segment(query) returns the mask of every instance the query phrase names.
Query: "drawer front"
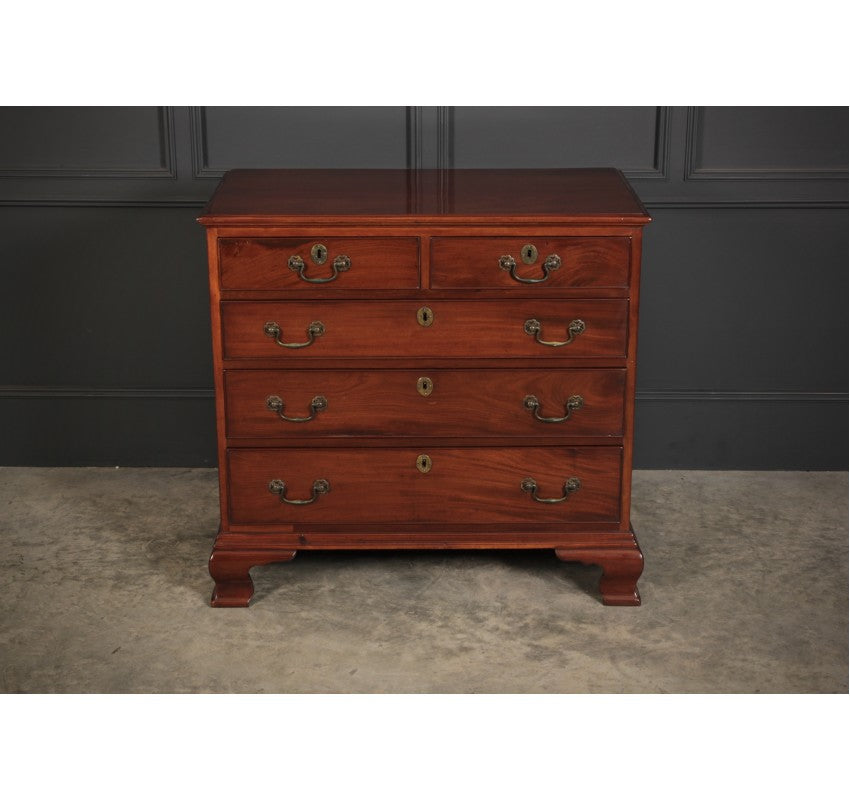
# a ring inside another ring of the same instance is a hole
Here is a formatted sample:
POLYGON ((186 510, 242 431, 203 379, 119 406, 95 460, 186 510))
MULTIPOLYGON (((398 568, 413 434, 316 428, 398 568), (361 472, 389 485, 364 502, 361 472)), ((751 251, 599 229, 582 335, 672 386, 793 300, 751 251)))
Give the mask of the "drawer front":
POLYGON ((232 524, 288 524, 437 523, 462 524, 513 523, 618 522, 622 449, 618 447, 475 448, 414 448, 230 450, 228 454, 232 524), (426 473, 419 470, 423 454, 430 458, 430 469, 426 473), (307 504, 291 504, 282 500, 314 500, 307 504), (329 491, 323 493, 316 481, 325 481, 329 491), (566 497, 562 502, 546 503, 535 499, 545 500, 566 497))
POLYGON ((417 301, 225 302, 221 303, 224 358, 279 358, 295 364, 299 358, 430 357, 550 359, 554 357, 625 357, 628 304, 626 300, 514 300, 500 301, 432 301, 426 306, 417 301))
POLYGON ((225 376, 228 437, 374 436, 622 436, 625 371, 620 369, 476 370, 228 370, 225 376))
POLYGON ((288 290, 381 289, 417 288, 419 284, 419 245, 417 237, 403 238, 337 238, 315 239, 283 238, 224 238, 219 240, 220 275, 222 290, 288 290))
POLYGON ((538 287, 542 290, 548 288, 624 288, 629 284, 630 240, 626 237, 579 237, 545 238, 529 236, 524 238, 504 237, 493 238, 475 237, 434 238, 431 242, 431 285, 435 288, 503 288, 538 287))

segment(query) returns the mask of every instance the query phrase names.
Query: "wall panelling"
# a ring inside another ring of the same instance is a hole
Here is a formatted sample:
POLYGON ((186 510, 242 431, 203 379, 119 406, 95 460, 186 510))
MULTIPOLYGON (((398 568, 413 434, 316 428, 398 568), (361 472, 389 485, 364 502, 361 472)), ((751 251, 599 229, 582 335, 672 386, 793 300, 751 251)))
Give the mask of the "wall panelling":
POLYGON ((491 107, 0 108, 0 337, 0 464, 214 465, 215 455, 213 398, 203 231, 194 221, 223 171, 232 167, 407 167, 412 168, 617 166, 626 173, 655 218, 645 235, 635 461, 638 468, 846 469, 847 456, 847 108, 491 107))

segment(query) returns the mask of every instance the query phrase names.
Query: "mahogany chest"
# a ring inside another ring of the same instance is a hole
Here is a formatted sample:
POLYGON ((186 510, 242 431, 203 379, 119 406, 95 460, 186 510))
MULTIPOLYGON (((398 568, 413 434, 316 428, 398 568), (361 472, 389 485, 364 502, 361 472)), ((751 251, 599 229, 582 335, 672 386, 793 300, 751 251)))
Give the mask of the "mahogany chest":
POLYGON ((207 228, 217 419, 221 525, 210 560, 214 606, 246 606, 252 595, 251 567, 293 558, 300 549, 548 548, 563 560, 602 565, 601 594, 606 604, 637 605, 643 559, 629 519, 641 239, 649 216, 620 172, 612 169, 550 170, 234 170, 226 174, 199 221, 207 228))

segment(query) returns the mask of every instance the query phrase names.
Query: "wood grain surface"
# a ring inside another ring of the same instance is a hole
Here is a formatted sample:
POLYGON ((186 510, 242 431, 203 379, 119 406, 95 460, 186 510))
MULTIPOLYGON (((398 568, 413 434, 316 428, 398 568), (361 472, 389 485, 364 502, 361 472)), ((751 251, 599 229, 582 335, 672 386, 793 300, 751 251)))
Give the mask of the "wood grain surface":
POLYGON ((219 240, 221 287, 225 290, 270 290, 335 292, 339 290, 362 289, 380 290, 391 289, 416 289, 419 285, 419 239, 414 237, 392 237, 378 238, 350 237, 346 238, 330 237, 304 238, 253 237, 249 238, 224 238, 219 240), (304 275, 310 279, 333 277, 332 262, 339 256, 348 256, 351 267, 327 283, 318 284, 303 280, 287 265, 291 256, 300 256, 305 264, 304 275), (322 243, 327 249, 326 263, 316 265, 311 258, 311 247, 322 243))
POLYGON ((435 448, 426 450, 433 466, 425 475, 417 469, 417 458, 426 451, 419 447, 356 449, 334 449, 228 450, 231 523, 301 523, 306 525, 332 522, 350 524, 406 522, 411 523, 502 523, 603 522, 616 523, 619 518, 619 496, 622 448, 610 447, 490 448, 435 448), (289 499, 309 499, 314 480, 327 480, 331 491, 308 505, 288 505, 268 489, 271 480, 285 481, 289 499), (559 504, 538 503, 519 487, 525 477, 535 478, 542 498, 562 497, 565 480, 577 476, 582 487, 559 504))
POLYGON ((354 369, 344 370, 288 370, 227 370, 225 376, 227 435, 231 440, 243 437, 303 438, 308 437, 441 437, 514 437, 545 436, 556 439, 572 436, 618 437, 622 435, 625 370, 536 369, 427 370, 354 369), (327 400, 327 408, 316 413, 309 422, 288 422, 267 407, 266 398, 277 395, 284 403, 283 413, 290 417, 310 417, 312 400, 319 394, 327 400), (583 405, 570 411, 569 418, 559 423, 538 421, 523 402, 531 394, 541 402, 537 413, 544 417, 563 417, 569 397, 581 396, 583 405), (424 397, 417 388, 420 377, 430 381, 430 394, 424 397))
POLYGON ((221 303, 224 358, 278 358, 290 366, 305 358, 357 357, 362 358, 388 356, 550 359, 554 358, 603 356, 626 357, 628 301, 619 300, 506 300, 499 301, 442 300, 427 304, 433 316, 433 323, 426 328, 417 323, 417 311, 424 304, 413 301, 296 301, 272 303, 235 301, 221 303), (310 346, 298 349, 284 349, 263 333, 264 323, 273 321, 281 327, 283 342, 307 342, 306 330, 313 321, 321 321, 326 331, 310 346), (566 341, 569 322, 580 318, 587 328, 571 344, 561 347, 543 346, 524 332, 524 323, 535 318, 542 324, 542 338, 552 341, 566 341))
POLYGON ((299 549, 391 548, 554 548, 559 558, 603 565, 602 593, 606 604, 639 604, 636 583, 644 562, 629 522, 641 230, 650 217, 617 169, 580 170, 239 170, 228 172, 200 221, 207 226, 219 451, 222 524, 209 566, 216 583, 213 605, 247 605, 253 590, 250 566, 291 559, 299 549), (352 268, 327 283, 305 281, 287 266, 292 254, 304 259, 307 278, 331 277, 334 257, 349 256, 352 268), (537 420, 525 400, 534 394, 541 418, 562 417, 571 396, 583 399, 562 422, 537 420), (319 242, 329 248, 326 264, 311 263, 310 248, 319 242), (287 349, 264 332, 267 323, 276 323, 282 343, 308 346, 287 349), (561 261, 543 282, 543 261, 554 253, 561 261), (279 396, 283 415, 310 420, 284 420, 266 400, 279 396), (499 266, 502 255, 515 259, 514 276, 499 266), (528 265, 521 260, 525 244, 538 249, 528 265), (537 338, 525 329, 529 319, 540 323, 537 338), (584 330, 570 337, 570 322, 581 320, 584 330), (573 477, 581 486, 565 495, 565 482, 573 477), (330 490, 315 493, 315 481, 326 481, 330 490), (537 482, 534 494, 522 485, 527 477, 537 482), (430 391, 418 392, 419 379, 427 379, 430 391), (308 333, 312 323, 321 323, 321 333, 308 333), (320 394, 322 410, 310 411, 320 394))
POLYGON ((528 235, 519 237, 434 237, 431 242, 431 288, 500 288, 514 290, 531 286, 543 295, 547 290, 580 287, 608 288, 628 286, 630 243, 628 237, 544 237, 528 235), (562 262, 559 268, 551 271, 542 283, 526 284, 514 279, 509 272, 499 267, 499 258, 505 255, 511 256, 516 262, 515 274, 520 278, 537 280, 544 277, 542 265, 548 255, 558 255, 562 262), (529 243, 539 251, 533 264, 522 263, 521 250, 529 243))
POLYGON ((350 222, 355 216, 362 225, 407 217, 434 224, 448 219, 462 223, 484 220, 488 222, 556 221, 645 224, 650 217, 618 169, 585 169, 497 169, 416 170, 378 169, 258 169, 229 171, 199 219, 204 225, 273 224, 288 221, 350 222))

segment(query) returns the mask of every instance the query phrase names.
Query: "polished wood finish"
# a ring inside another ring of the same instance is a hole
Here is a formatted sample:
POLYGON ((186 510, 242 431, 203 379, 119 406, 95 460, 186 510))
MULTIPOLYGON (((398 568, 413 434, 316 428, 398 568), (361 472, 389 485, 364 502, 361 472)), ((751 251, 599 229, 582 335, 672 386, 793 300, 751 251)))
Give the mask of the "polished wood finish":
POLYGON ((247 606, 253 592, 249 568, 291 558, 301 549, 551 548, 559 558, 603 566, 601 590, 605 604, 639 604, 636 583, 644 563, 629 521, 638 296, 642 229, 650 217, 617 170, 236 170, 226 175, 200 221, 207 226, 220 476, 221 527, 209 565, 216 584, 212 605, 247 606), (335 255, 350 256, 353 268, 326 282, 305 281, 287 266, 291 255, 303 257, 310 278, 331 277, 335 255), (564 347, 540 345, 523 328, 529 318, 540 321, 543 341, 565 341, 569 322, 581 319, 586 328, 564 347), (500 256, 513 255, 519 279, 542 278, 544 259, 554 253, 562 262, 544 281, 525 283, 499 267, 500 256), (270 395, 280 396, 287 416, 308 417, 313 399, 321 394, 328 402, 306 422, 283 421, 265 402, 270 395), (563 417, 570 396, 583 396, 564 422, 540 422, 523 402, 529 393, 538 398, 541 417, 563 417), (568 478, 581 480, 561 503, 538 503, 522 482, 535 479, 538 499, 563 498, 568 478), (313 342, 304 348, 283 348, 263 332, 266 322, 277 322, 283 343, 313 342), (326 264, 312 264, 309 250, 317 243, 329 248, 326 264), (525 265, 520 253, 527 243, 537 248, 537 258, 525 265), (315 480, 326 479, 331 490, 314 494, 315 480), (430 392, 417 391, 419 378, 431 380, 430 392), (308 334, 308 325, 321 321, 322 335, 308 334), (426 306, 426 326, 416 314, 426 306))
POLYGON ((301 238, 252 237, 248 238, 225 238, 218 240, 222 290, 284 290, 288 292, 307 292, 319 289, 326 294, 338 290, 365 289, 380 291, 387 289, 414 289, 419 288, 418 239, 414 237, 391 237, 375 238, 339 237, 301 238), (318 284, 303 279, 287 265, 291 256, 301 257, 305 264, 304 275, 311 279, 333 279, 326 283, 318 284), (332 264, 339 255, 350 258, 350 267, 333 278, 332 264), (327 249, 326 262, 317 265, 310 256, 313 245, 324 245, 327 249))
POLYGON ((637 606, 642 602, 636 584, 643 570, 644 558, 631 529, 629 533, 603 543, 593 540, 589 541, 577 538, 570 541, 568 545, 554 548, 556 555, 560 560, 601 566, 604 571, 599 585, 605 605, 637 606))
POLYGON ((208 226, 255 225, 278 225, 288 222, 319 224, 409 221, 420 223, 521 224, 528 222, 622 224, 642 225, 650 221, 649 215, 619 171, 612 169, 481 169, 435 170, 288 169, 258 170, 232 170, 226 174, 199 221, 208 226))
POLYGON ((625 357, 627 342, 628 302, 621 300, 589 300, 559 301, 547 300, 477 300, 437 301, 427 303, 433 322, 427 328, 419 324, 416 313, 425 305, 418 301, 348 301, 222 302, 224 358, 278 358, 292 365, 309 358, 430 357, 551 359, 569 357, 625 357), (565 342, 570 321, 580 319, 587 327, 569 346, 553 347, 542 345, 524 331, 525 321, 536 318, 542 325, 541 339, 565 342), (307 342, 306 328, 314 321, 322 322, 325 331, 309 347, 286 349, 264 334, 265 322, 276 322, 281 328, 283 342, 307 342))
POLYGON ((501 523, 524 524, 574 522, 618 523, 621 448, 611 447, 424 448, 407 446, 402 448, 288 449, 230 449, 229 456, 231 523, 240 525, 286 523, 314 527, 329 523, 359 524, 430 523, 459 525, 501 523), (270 480, 284 480, 290 499, 309 499, 314 480, 327 479, 331 490, 309 505, 289 505, 268 490, 270 480), (562 497, 565 480, 578 476, 582 486, 561 503, 538 503, 519 487, 524 477, 536 478, 542 498, 562 497), (428 473, 417 470, 417 458, 424 453, 433 461, 428 473))
POLYGON ((489 288, 512 289, 532 287, 544 296, 548 291, 571 287, 627 287, 629 275, 630 240, 625 237, 551 237, 528 236, 522 237, 435 237, 431 242, 431 288, 489 288), (532 284, 520 282, 499 265, 500 256, 512 256, 517 266, 515 273, 520 279, 542 281, 532 284), (562 264, 544 277, 542 265, 548 255, 558 255, 562 264), (522 249, 529 244, 537 248, 537 256, 532 264, 522 262, 522 249))
POLYGON ((225 375, 228 439, 268 438, 414 436, 423 439, 437 437, 550 437, 577 436, 622 437, 626 370, 618 369, 423 369, 413 370, 386 369, 298 370, 228 370, 225 375), (269 395, 282 398, 286 416, 309 416, 312 399, 321 394, 329 406, 305 423, 286 422, 265 404, 269 395), (561 423, 540 422, 522 402, 530 394, 540 400, 540 417, 564 417, 566 403, 575 395, 582 397, 582 407, 571 411, 568 419, 561 423), (417 387, 421 377, 430 381, 430 394, 423 396, 417 387))
POLYGON ((209 560, 209 571, 216 583, 210 604, 214 607, 246 607, 254 593, 254 587, 249 571, 252 567, 277 562, 293 560, 297 551, 257 546, 234 550, 216 546, 209 560))

